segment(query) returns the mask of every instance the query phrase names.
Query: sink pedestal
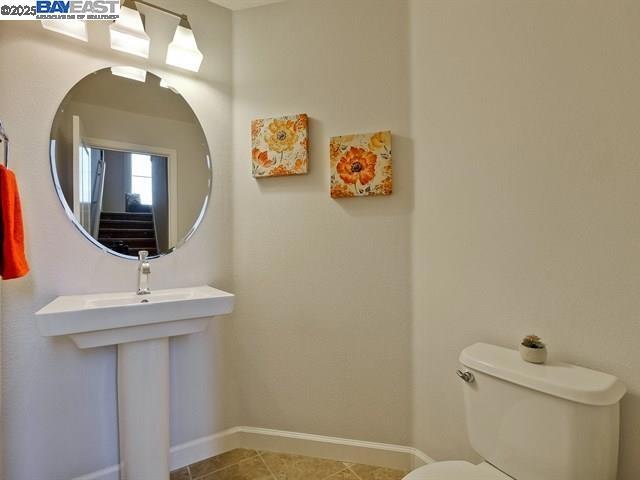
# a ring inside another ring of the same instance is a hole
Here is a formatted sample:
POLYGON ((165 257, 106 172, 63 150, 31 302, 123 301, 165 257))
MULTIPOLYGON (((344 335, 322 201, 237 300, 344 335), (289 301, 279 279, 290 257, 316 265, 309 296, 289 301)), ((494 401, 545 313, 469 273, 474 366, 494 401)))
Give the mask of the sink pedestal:
POLYGON ((169 381, 169 339, 164 338, 127 343, 118 345, 118 364, 117 368, 119 432, 120 442, 120 461, 122 468, 121 480, 168 480, 170 468, 169 450, 170 446, 169 407, 170 390, 169 381))

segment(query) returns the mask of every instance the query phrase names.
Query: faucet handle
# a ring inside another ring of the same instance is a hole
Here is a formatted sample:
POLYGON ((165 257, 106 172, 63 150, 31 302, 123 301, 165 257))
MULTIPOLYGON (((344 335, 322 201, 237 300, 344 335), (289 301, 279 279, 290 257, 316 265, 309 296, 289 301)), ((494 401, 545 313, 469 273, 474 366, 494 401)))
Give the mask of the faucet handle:
POLYGON ((146 261, 149 254, 148 251, 144 250, 140 250, 138 253, 138 256, 140 261, 146 261))

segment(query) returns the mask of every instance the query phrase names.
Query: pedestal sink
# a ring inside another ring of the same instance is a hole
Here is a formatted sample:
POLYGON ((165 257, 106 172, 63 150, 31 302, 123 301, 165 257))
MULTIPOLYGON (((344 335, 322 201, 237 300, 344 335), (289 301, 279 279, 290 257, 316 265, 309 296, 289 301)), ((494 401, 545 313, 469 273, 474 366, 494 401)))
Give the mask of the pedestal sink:
POLYGON ((156 291, 148 295, 137 295, 133 293, 118 293, 63 296, 57 298, 36 313, 39 331, 45 336, 69 336, 79 348, 92 348, 111 345, 118 345, 118 408, 122 480, 169 480, 169 474, 169 337, 205 331, 210 317, 232 313, 235 295, 207 286, 156 291))

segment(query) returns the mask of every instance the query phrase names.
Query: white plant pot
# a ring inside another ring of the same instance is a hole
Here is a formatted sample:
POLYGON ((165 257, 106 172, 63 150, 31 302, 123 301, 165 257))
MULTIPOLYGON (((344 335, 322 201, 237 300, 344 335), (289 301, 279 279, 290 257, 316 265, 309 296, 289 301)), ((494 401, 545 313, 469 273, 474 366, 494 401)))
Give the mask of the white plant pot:
POLYGON ((536 364, 542 364, 546 362, 547 358, 547 347, 539 348, 535 348, 527 347, 521 344, 520 343, 519 349, 522 359, 528 362, 536 364))

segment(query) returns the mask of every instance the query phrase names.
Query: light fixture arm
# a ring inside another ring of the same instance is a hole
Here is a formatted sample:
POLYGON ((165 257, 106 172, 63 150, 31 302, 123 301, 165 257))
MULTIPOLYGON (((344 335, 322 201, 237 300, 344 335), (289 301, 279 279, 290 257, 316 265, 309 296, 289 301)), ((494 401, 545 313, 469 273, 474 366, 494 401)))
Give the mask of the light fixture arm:
POLYGON ((183 27, 191 29, 188 19, 186 14, 182 14, 165 8, 143 0, 125 0, 125 3, 131 2, 134 3, 139 3, 152 8, 180 19, 179 25, 183 27))

